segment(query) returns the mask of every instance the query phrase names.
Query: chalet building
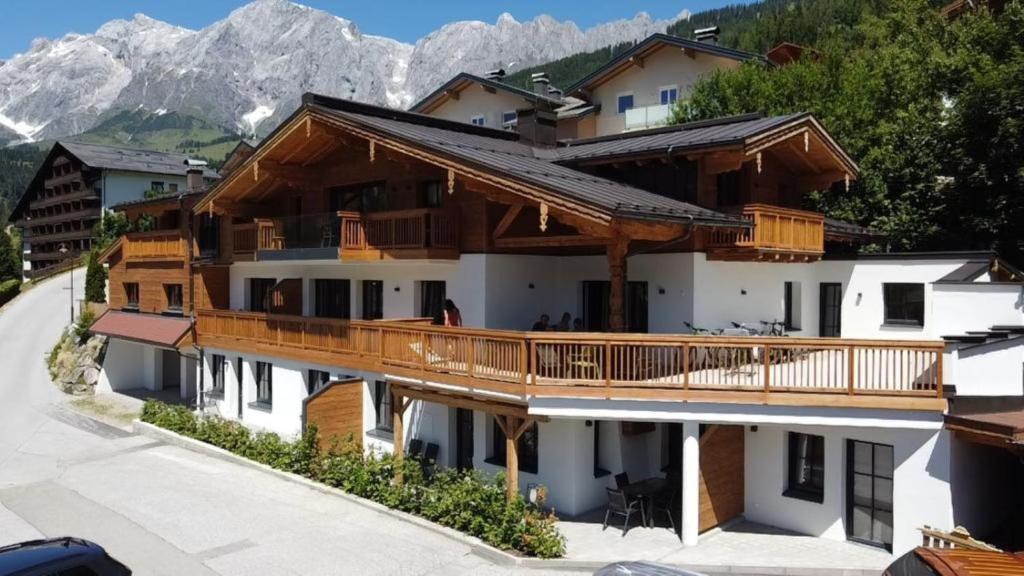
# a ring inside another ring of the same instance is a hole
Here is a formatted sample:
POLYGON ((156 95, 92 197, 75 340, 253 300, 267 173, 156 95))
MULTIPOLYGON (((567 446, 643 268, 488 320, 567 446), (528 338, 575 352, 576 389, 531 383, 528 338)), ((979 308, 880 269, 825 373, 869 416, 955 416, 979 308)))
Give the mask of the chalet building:
MULTIPOLYGON (((94 225, 101 219, 104 209, 124 202, 143 199, 148 191, 173 193, 187 188, 185 159, 183 155, 129 149, 60 140, 54 144, 42 165, 13 210, 11 220, 23 231, 24 273, 27 279, 49 273, 44 271, 66 260, 75 258, 91 249, 94 225)), ((207 171, 200 176, 205 183, 217 178, 216 172, 207 171)))
MULTIPOLYGON (((158 230, 127 235, 104 255, 110 266, 110 309, 96 329, 112 336, 102 379, 110 387, 177 385, 207 411, 289 437, 315 422, 325 439, 350 436, 368 449, 428 455, 444 466, 509 472, 509 491, 548 487, 548 504, 567 519, 607 506, 609 490, 627 481, 666 490, 683 545, 696 545, 700 534, 736 517, 826 539, 858 541, 898 555, 920 543, 919 527, 964 525, 977 534, 994 530, 1022 474, 1006 449, 980 444, 988 412, 1024 395, 1021 275, 991 253, 849 255, 874 232, 801 209, 804 194, 857 178, 858 166, 811 115, 745 116, 559 143, 534 114, 518 117, 517 132, 307 94, 301 107, 203 196, 130 204, 120 209, 157 215, 158 230), (969 470, 998 461, 1007 482, 981 485, 969 470), (458 305, 463 326, 442 326, 447 299, 458 305), (565 312, 571 320, 558 331, 537 329, 542 313, 557 325, 565 312), (776 323, 787 336, 762 335, 762 322, 776 323), (946 419, 959 416, 960 433, 951 431, 946 419)), ((1002 427, 999 443, 1014 438, 1014 428, 1002 427)))

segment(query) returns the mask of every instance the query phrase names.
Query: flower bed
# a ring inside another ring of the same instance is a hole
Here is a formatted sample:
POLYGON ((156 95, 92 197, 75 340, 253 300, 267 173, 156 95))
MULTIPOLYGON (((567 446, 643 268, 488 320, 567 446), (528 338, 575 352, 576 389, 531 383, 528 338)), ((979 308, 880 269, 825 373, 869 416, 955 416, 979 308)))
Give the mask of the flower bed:
POLYGON ((419 462, 411 458, 397 459, 391 455, 365 451, 355 441, 336 442, 326 451, 319 446, 315 427, 308 427, 298 440, 287 441, 272 433, 251 431, 239 423, 212 416, 198 416, 188 408, 149 400, 145 403, 141 416, 142 421, 215 446, 280 470, 297 474, 401 511, 408 512, 476 537, 497 548, 543 558, 559 558, 565 553, 565 540, 555 527, 555 516, 535 509, 518 496, 510 502, 506 498, 504 474, 488 477, 477 470, 461 472, 442 468, 428 478, 419 462), (403 478, 401 482, 395 481, 398 474, 403 478))

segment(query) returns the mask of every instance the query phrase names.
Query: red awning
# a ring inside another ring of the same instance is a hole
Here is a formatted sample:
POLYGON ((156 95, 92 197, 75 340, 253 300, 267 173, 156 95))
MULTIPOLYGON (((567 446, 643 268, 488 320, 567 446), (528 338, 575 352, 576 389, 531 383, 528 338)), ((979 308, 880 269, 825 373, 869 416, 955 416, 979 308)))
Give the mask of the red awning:
POLYGON ((90 330, 95 334, 105 335, 114 338, 165 347, 176 347, 180 341, 188 335, 190 330, 190 320, 179 317, 171 317, 152 314, 133 313, 116 311, 108 311, 93 324, 90 330))

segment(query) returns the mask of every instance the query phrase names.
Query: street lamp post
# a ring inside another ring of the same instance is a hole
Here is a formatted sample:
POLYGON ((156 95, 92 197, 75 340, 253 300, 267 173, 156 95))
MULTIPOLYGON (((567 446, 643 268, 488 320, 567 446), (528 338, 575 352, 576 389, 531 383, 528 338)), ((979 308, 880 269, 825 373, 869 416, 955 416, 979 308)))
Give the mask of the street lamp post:
MULTIPOLYGON (((69 269, 69 277, 70 287, 69 291, 70 309, 70 323, 74 325, 74 289, 73 278, 74 268, 72 265, 69 269)), ((69 251, 65 243, 61 243, 58 250, 59 254, 66 255, 69 251)))

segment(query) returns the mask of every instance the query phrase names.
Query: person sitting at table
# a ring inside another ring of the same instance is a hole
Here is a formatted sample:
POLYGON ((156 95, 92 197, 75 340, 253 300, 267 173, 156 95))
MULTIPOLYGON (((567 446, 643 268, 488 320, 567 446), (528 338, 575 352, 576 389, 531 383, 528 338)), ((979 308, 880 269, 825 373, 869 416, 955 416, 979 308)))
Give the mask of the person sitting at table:
POLYGON ((559 323, 553 328, 556 331, 561 331, 565 332, 569 331, 572 319, 570 313, 564 312, 559 323))
POLYGON ((582 318, 578 317, 573 320, 573 326, 572 331, 577 332, 581 332, 585 331, 582 318))
POLYGON ((549 327, 550 317, 546 314, 541 314, 540 319, 533 324, 532 331, 548 331, 549 327))

